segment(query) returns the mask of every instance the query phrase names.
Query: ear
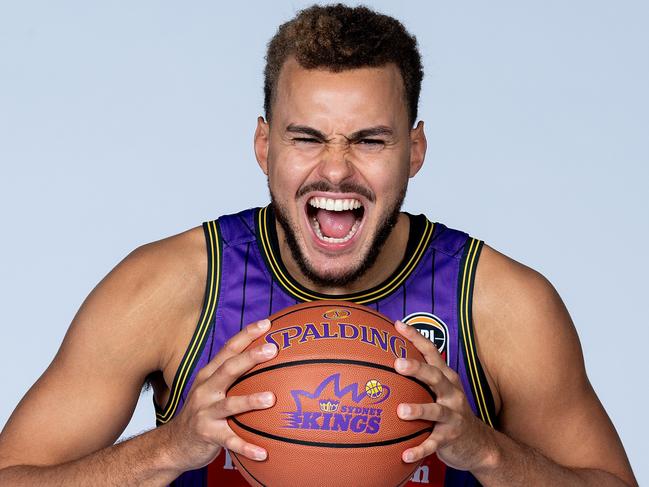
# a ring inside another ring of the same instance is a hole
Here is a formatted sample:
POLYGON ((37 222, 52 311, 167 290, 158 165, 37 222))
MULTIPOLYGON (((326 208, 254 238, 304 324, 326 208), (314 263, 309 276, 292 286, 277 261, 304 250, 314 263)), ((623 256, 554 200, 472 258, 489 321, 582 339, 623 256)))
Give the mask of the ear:
POLYGON ((423 164, 427 147, 427 142, 424 130, 424 121, 419 121, 416 127, 410 130, 410 160, 409 177, 411 178, 415 176, 421 168, 423 164))
POLYGON ((264 174, 268 176, 268 161, 269 139, 269 132, 270 128, 268 123, 260 116, 257 120, 257 125, 254 136, 254 150, 257 161, 264 174))

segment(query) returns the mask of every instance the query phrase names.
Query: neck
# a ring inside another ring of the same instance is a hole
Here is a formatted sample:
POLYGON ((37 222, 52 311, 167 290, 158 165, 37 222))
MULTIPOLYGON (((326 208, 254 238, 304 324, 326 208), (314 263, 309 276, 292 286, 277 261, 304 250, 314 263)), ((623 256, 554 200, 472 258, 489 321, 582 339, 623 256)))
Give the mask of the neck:
POLYGON ((283 229, 279 223, 275 222, 282 261, 293 278, 305 287, 322 294, 341 295, 366 290, 378 285, 387 279, 397 268, 403 259, 405 254, 410 232, 410 222, 407 214, 401 213, 396 224, 382 248, 374 264, 363 274, 359 278, 345 286, 324 286, 314 283, 303 274, 294 259, 286 241, 283 229))

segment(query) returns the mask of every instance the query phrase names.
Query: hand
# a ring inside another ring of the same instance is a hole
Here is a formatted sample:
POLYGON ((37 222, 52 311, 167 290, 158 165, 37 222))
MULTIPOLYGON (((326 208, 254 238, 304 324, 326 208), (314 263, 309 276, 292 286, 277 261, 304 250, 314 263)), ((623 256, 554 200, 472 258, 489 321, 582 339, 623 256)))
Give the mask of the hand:
POLYGON ((426 362, 400 358, 395 360, 395 369, 401 374, 417 378, 427 384, 436 395, 436 401, 428 404, 414 404, 400 403, 397 409, 397 414, 401 419, 408 420, 422 419, 435 422, 433 430, 429 437, 419 445, 404 451, 402 457, 404 461, 409 463, 416 462, 436 452, 441 461, 454 468, 461 470, 474 470, 487 463, 495 443, 493 436, 494 431, 477 418, 472 411, 462 387, 458 374, 446 365, 434 344, 419 333, 415 328, 396 321, 395 328, 421 352, 426 362))
POLYGON ((248 411, 271 407, 275 402, 274 393, 267 391, 244 396, 236 396, 226 397, 227 388, 238 378, 257 364, 267 361, 277 354, 277 347, 272 344, 266 344, 246 351, 247 346, 269 329, 271 323, 267 320, 263 320, 248 326, 230 339, 210 362, 198 372, 187 399, 179 415, 168 423, 170 447, 181 471, 186 471, 202 467, 210 463, 219 454, 222 447, 253 460, 264 460, 268 454, 264 449, 245 441, 234 433, 227 423, 226 417, 248 411))

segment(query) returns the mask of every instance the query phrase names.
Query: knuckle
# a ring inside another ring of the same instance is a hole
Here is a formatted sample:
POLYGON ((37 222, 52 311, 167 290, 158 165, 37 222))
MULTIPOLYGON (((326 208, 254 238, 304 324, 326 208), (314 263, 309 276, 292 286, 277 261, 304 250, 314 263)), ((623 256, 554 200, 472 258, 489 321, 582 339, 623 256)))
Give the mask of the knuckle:
POLYGON ((239 396, 235 396, 231 397, 225 398, 220 402, 220 416, 223 418, 230 416, 238 412, 237 407, 239 400, 239 396))
POLYGON ((459 411, 463 409, 464 401, 464 396, 459 390, 457 394, 452 394, 449 398, 449 407, 455 411, 459 411))
POLYGON ((206 391, 204 387, 198 387, 194 388, 192 395, 193 402, 197 404, 203 404, 206 400, 206 391))
POLYGON ((419 333, 417 334, 421 337, 420 339, 422 344, 422 348, 424 348, 427 353, 433 353, 437 352, 437 349, 435 345, 428 339, 419 333))
POLYGON ((206 435, 211 438, 211 433, 212 427, 210 418, 205 409, 195 412, 193 421, 195 429, 202 435, 206 435))
POLYGON ((218 442, 218 432, 210 422, 206 421, 200 421, 196 429, 196 433, 200 441, 208 444, 218 442))
POLYGON ((431 415, 434 419, 439 420, 443 419, 443 408, 440 404, 436 403, 434 403, 430 405, 431 415))
POLYGON ((411 448, 410 451, 411 461, 415 461, 420 460, 423 454, 423 449, 424 449, 423 445, 418 445, 418 446, 411 448))
POLYGON ((416 450, 416 454, 418 459, 422 459, 423 458, 429 454, 427 440, 419 446, 416 450))
POLYGON ((260 407, 262 404, 261 398, 255 395, 251 395, 247 397, 247 407, 252 409, 260 407))
POLYGON ((413 359, 408 361, 408 368, 415 374, 420 372, 425 369, 425 363, 420 361, 420 360, 413 359))
POLYGON ((419 404, 411 404, 410 406, 411 410, 410 417, 414 419, 420 418, 423 416, 424 412, 424 406, 419 404))
POLYGON ((432 454, 437 449, 438 445, 437 441, 434 440, 429 438, 424 443, 424 455, 426 456, 432 454))
POLYGON ((198 371, 197 376, 195 382, 202 383, 207 382, 214 373, 218 367, 220 363, 214 362, 209 363, 204 367, 198 371))
POLYGON ((465 417, 458 413, 454 413, 453 416, 453 422, 456 426, 457 427, 452 430, 458 432, 464 429, 466 425, 466 422, 465 417))
POLYGON ((246 352, 247 357, 250 361, 255 362, 259 361, 262 355, 258 347, 256 347, 251 349, 246 352))
POLYGON ((449 380, 455 385, 457 386, 461 383, 460 379, 459 374, 453 370, 449 368, 447 372, 449 380))
POLYGON ((210 428, 206 427, 200 429, 198 433, 200 439, 205 443, 211 443, 215 442, 217 436, 214 431, 210 428))
POLYGON ((441 381, 442 375, 441 371, 436 367, 430 367, 429 375, 431 383, 436 384, 437 384, 441 381))
POLYGON ((235 353, 236 349, 236 347, 233 338, 229 338, 225 343, 221 349, 229 353, 235 353))
POLYGON ((227 436, 223 441, 223 446, 224 446, 229 450, 233 450, 236 448, 237 444, 236 437, 234 436, 227 436))
POLYGON ((231 359, 228 359, 222 364, 220 368, 222 373, 226 376, 231 377, 235 376, 238 372, 238 369, 235 361, 231 359))
POLYGON ((448 435, 448 440, 449 442, 453 442, 459 439, 461 435, 461 429, 458 425, 458 427, 452 428, 449 430, 448 435))

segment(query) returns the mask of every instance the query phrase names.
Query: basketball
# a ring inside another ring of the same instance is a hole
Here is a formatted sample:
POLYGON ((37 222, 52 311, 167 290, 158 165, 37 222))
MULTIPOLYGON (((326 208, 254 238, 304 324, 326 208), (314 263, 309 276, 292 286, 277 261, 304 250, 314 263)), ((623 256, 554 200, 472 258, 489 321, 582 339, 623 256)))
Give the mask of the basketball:
POLYGON ((255 367, 235 381, 228 391, 229 396, 243 395, 269 390, 276 395, 276 404, 269 409, 250 411, 227 419, 234 432, 246 440, 265 448, 268 453, 267 460, 256 462, 231 452, 234 464, 252 486, 326 486, 330 487, 399 486, 406 483, 419 465, 402 462, 401 453, 408 448, 419 444, 432 432, 432 422, 419 420, 405 421, 398 418, 396 411, 400 402, 426 403, 434 401, 434 393, 421 381, 398 374, 393 368, 395 357, 424 359, 416 348, 398 333, 389 319, 370 308, 343 301, 317 301, 289 307, 270 317, 271 328, 249 346, 253 347, 266 343, 276 344, 280 352, 273 359, 255 367))

